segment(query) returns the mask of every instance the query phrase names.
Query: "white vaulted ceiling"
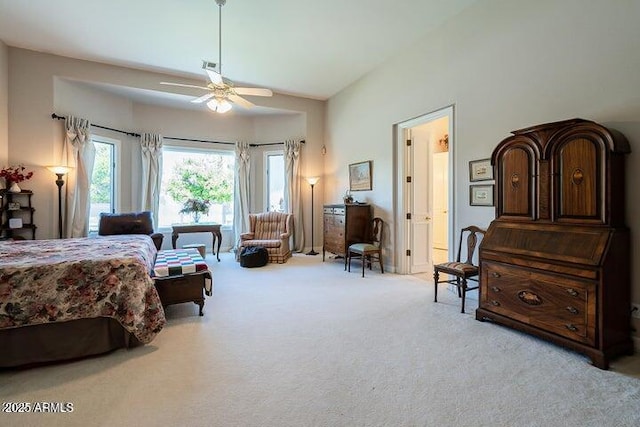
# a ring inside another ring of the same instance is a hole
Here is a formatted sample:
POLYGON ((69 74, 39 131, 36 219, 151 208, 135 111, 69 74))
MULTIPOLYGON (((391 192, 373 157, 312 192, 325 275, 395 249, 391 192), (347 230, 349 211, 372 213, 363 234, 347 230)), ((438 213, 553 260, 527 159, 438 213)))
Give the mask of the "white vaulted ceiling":
MULTIPOLYGON (((299 0, 228 0, 222 11, 223 74, 238 83, 271 88, 275 92, 317 99, 327 99, 391 57, 400 49, 412 43, 476 0, 327 0, 321 1, 299 0)), ((201 59, 218 62, 218 7, 214 0, 30 0, 26 1, 0 0, 0 39, 7 45, 71 57, 195 78, 203 78, 201 59)))

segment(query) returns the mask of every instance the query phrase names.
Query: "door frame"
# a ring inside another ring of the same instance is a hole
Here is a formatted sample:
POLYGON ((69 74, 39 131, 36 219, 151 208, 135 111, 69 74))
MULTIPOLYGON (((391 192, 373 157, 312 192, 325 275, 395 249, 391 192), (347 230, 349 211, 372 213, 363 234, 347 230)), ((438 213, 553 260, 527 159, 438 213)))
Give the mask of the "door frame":
POLYGON ((410 129, 415 127, 444 117, 448 117, 449 138, 448 181, 448 251, 449 259, 453 259, 455 229, 456 231, 455 198, 454 194, 455 182, 455 103, 445 107, 417 117, 396 124, 394 167, 396 174, 394 220, 397 225, 395 229, 395 239, 396 243, 395 260, 396 272, 400 274, 410 274, 410 260, 406 253, 410 246, 410 230, 409 222, 406 218, 409 208, 408 204, 411 185, 406 182, 406 177, 410 171, 409 156, 406 140, 410 129))

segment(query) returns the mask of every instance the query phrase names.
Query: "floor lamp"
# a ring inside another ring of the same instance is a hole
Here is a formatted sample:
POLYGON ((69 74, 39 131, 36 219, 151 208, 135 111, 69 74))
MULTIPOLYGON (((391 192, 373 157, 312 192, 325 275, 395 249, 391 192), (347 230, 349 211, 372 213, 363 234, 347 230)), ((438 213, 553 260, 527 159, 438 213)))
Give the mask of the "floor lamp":
POLYGON ((62 217, 62 187, 64 184, 63 176, 70 171, 70 168, 65 166, 48 166, 47 168, 55 174, 57 175, 57 179, 55 182, 58 188, 58 221, 59 237, 61 240, 63 236, 62 217))
POLYGON ((319 181, 319 177, 310 177, 306 178, 311 187, 311 245, 311 250, 305 255, 316 255, 319 253, 314 251, 314 185, 319 181))

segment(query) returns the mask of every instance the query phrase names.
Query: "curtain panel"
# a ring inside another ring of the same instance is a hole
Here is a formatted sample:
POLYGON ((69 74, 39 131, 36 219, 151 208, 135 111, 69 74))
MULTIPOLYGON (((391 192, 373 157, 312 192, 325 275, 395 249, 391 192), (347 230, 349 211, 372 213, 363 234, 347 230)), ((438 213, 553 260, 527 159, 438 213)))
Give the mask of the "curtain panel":
POLYGON ((293 251, 302 252, 304 248, 304 228, 301 197, 300 167, 301 149, 302 145, 301 141, 286 140, 284 144, 285 178, 284 187, 285 199, 284 197, 285 212, 289 212, 293 214, 293 225, 292 242, 291 247, 293 251))
POLYGON ((95 158, 95 148, 91 140, 89 120, 72 116, 68 116, 65 120, 65 138, 63 148, 63 156, 66 160, 66 164, 73 168, 67 175, 67 181, 64 213, 66 213, 65 228, 62 235, 68 238, 88 236, 89 224, 90 196, 90 186, 95 158))
POLYGON ((141 211, 152 211, 155 224, 158 224, 159 196, 161 184, 162 172, 162 156, 163 138, 161 134, 142 133, 140 137, 142 166, 141 187, 141 211))
MULTIPOLYGON (((249 143, 238 141, 235 146, 235 187, 234 191, 235 195, 234 206, 234 231, 235 235, 236 249, 239 249, 240 234, 249 231, 249 219, 250 207, 249 203, 250 197, 250 152, 249 143)), ((240 253, 236 253, 237 258, 240 253)))

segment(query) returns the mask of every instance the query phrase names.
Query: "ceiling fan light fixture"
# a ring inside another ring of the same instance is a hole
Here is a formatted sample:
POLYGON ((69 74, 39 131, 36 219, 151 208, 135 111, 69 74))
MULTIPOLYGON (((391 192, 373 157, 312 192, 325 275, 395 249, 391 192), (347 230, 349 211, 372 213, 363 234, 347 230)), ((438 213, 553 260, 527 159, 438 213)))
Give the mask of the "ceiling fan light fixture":
POLYGON ((233 83, 222 76, 222 6, 226 5, 226 0, 214 0, 219 9, 218 24, 218 63, 205 60, 202 61, 202 66, 209 78, 209 82, 204 86, 167 82, 161 82, 161 84, 176 86, 194 88, 204 90, 208 93, 191 100, 192 103, 199 104, 206 103, 207 107, 213 111, 222 114, 232 109, 234 104, 243 108, 248 109, 254 107, 254 104, 241 96, 242 95, 265 97, 269 97, 274 94, 271 90, 264 88, 240 87, 235 87, 233 83))
POLYGON ((227 100, 223 98, 222 99, 218 98, 214 98, 207 103, 208 108, 215 112, 222 114, 227 112, 232 109, 231 103, 227 100))

